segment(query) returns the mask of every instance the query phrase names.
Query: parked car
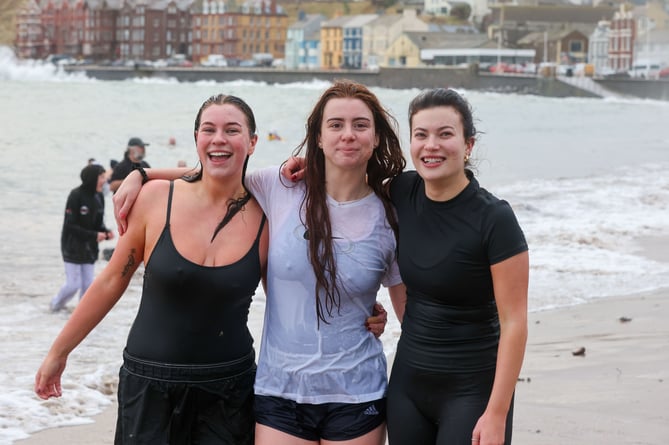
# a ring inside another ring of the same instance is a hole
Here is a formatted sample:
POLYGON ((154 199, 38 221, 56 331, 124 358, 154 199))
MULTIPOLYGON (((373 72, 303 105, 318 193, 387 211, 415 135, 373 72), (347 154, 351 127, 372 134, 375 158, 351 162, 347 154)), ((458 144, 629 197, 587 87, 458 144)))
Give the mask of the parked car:
POLYGON ((662 68, 661 64, 659 62, 651 61, 644 61, 636 61, 628 72, 632 78, 649 79, 659 79, 659 74, 662 68))
POLYGON ((193 65, 191 61, 187 59, 185 55, 183 54, 173 54, 167 61, 167 66, 174 67, 192 67, 193 65))
POLYGON ((65 54, 51 54, 46 57, 45 61, 53 64, 59 66, 74 64, 77 62, 75 58, 69 55, 65 54))
POLYGON ((205 67, 227 67, 228 65, 227 61, 224 55, 214 54, 210 54, 205 58, 201 61, 201 65, 205 67))

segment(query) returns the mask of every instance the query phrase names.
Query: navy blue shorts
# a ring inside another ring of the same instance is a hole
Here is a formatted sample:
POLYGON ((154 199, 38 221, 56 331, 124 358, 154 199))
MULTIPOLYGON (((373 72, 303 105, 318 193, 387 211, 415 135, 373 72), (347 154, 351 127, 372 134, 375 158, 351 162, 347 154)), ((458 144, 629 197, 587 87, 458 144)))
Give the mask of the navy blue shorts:
POLYGON ((386 416, 386 398, 362 403, 343 403, 303 404, 278 397, 255 395, 255 412, 256 422, 263 425, 305 440, 316 441, 323 439, 333 441, 351 440, 369 433, 385 422, 386 416))
POLYGON ((177 365, 152 362, 133 357, 124 351, 124 363, 119 372, 118 405, 118 416, 115 440, 115 445, 149 444, 250 445, 254 444, 253 388, 256 367, 254 352, 236 361, 209 365, 177 365))

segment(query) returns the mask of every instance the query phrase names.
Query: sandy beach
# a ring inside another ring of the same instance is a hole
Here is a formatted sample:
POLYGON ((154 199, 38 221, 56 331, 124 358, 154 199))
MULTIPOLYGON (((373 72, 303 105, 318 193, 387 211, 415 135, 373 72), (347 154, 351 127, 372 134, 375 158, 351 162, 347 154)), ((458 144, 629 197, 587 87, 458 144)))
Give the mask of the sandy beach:
MULTIPOLYGON (((669 289, 646 294, 606 299, 572 307, 529 314, 529 338, 524 365, 517 385, 514 439, 515 445, 556 445, 560 444, 619 445, 627 444, 662 445, 669 443, 669 415, 666 398, 669 393, 669 323, 669 289), (585 352, 581 355, 574 355, 581 347, 585 352)), ((38 444, 67 445, 112 444, 116 414, 114 405, 94 418, 92 424, 45 430, 15 444, 26 445, 38 444)))

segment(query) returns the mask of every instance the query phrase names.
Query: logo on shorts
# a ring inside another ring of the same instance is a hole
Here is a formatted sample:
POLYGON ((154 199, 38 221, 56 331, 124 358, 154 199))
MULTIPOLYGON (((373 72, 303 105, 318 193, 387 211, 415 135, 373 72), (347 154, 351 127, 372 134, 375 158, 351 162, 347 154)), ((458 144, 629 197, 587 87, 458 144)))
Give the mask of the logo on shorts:
POLYGON ((378 415, 379 415, 379 413, 375 406, 376 405, 371 405, 365 409, 363 413, 365 415, 371 416, 378 415))

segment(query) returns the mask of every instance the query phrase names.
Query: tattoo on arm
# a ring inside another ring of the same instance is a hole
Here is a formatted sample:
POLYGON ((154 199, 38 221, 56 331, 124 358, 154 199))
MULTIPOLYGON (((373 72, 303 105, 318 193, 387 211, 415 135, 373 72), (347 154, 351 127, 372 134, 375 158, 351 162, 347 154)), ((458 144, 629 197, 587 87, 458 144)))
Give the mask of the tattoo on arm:
POLYGON ((122 271, 122 277, 125 277, 131 270, 135 264, 135 258, 134 256, 137 250, 133 248, 128 256, 128 260, 122 271))

